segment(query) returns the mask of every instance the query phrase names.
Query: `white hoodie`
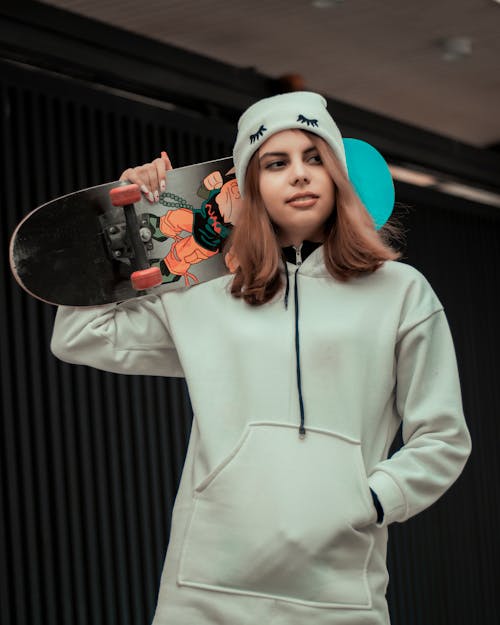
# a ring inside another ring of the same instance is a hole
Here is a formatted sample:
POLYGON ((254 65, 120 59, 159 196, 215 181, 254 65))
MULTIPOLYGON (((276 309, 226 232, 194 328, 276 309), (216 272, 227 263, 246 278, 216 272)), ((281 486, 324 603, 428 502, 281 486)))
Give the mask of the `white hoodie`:
POLYGON ((154 625, 304 625, 388 625, 389 619, 385 597, 387 583, 386 556, 387 524, 404 521, 432 504, 458 477, 470 452, 470 439, 463 415, 458 373, 452 339, 441 303, 422 274, 407 264, 387 260, 378 271, 341 283, 326 273, 321 246, 302 263, 297 274, 298 296, 295 300, 295 266, 288 264, 291 291, 287 308, 282 295, 265 305, 255 308, 229 295, 230 275, 188 289, 147 296, 117 305, 87 309, 59 308, 51 348, 60 359, 119 373, 186 377, 194 414, 191 438, 173 515, 171 532, 154 625), (402 419, 404 447, 387 460, 388 451, 402 419), (369 489, 375 490, 385 513, 379 524, 369 489), (301 412, 305 422, 306 437, 299 437, 301 412), (296 350, 296 330, 301 341, 296 350))

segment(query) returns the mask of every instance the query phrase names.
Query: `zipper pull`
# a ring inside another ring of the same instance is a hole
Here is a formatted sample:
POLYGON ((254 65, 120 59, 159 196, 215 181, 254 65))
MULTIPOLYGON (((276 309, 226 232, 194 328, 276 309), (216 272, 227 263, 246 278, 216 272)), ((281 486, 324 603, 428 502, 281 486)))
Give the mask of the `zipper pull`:
POLYGON ((295 250, 296 254, 296 264, 298 268, 302 263, 302 260, 301 251, 303 243, 301 243, 300 246, 297 247, 293 246, 295 250))

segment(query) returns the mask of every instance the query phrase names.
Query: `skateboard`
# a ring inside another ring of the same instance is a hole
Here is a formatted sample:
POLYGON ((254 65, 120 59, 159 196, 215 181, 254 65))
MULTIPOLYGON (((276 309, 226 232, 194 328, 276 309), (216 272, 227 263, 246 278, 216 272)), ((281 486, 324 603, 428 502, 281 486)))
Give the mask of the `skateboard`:
POLYGON ((227 272, 221 253, 222 245, 230 232, 242 202, 234 175, 232 158, 226 158, 167 171, 167 190, 160 194, 159 201, 153 204, 143 197, 137 185, 120 182, 113 182, 74 192, 45 203, 26 216, 14 231, 10 245, 10 265, 16 280, 29 294, 49 304, 73 306, 103 305, 144 295, 147 290, 161 285, 165 290, 183 288, 220 276, 227 272))
MULTIPOLYGON (((189 287, 222 275, 228 271, 220 252, 244 205, 235 178, 232 158, 225 158, 167 171, 167 187, 154 205, 143 198, 137 185, 114 182, 71 193, 42 205, 26 216, 16 228, 10 243, 10 265, 16 280, 31 295, 49 304, 73 306, 92 306, 118 302, 144 295, 150 289, 161 286, 165 290, 189 287)), ((349 178, 360 198, 371 215, 376 229, 380 229, 390 216, 394 206, 394 186, 389 167, 380 153, 370 144, 358 139, 344 139, 349 178)))

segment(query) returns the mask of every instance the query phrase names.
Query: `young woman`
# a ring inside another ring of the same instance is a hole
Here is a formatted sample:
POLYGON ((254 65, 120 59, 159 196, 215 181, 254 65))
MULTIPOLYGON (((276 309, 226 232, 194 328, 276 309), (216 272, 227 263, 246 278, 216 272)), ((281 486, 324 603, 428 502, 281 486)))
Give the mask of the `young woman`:
MULTIPOLYGON (((383 239, 349 182, 342 138, 320 95, 302 92, 270 97, 251 106, 240 119, 234 157, 238 183, 245 204, 228 246, 228 260, 233 273, 191 288, 153 295, 117 305, 88 309, 59 308, 51 348, 60 359, 120 373, 186 377, 194 413, 191 438, 173 515, 171 533, 154 625, 304 625, 388 625, 389 619, 385 595, 388 579, 385 561, 388 524, 407 520, 433 503, 458 478, 470 451, 470 439, 463 415, 455 353, 443 307, 425 278, 416 269, 396 261, 399 256, 383 239), (402 420, 404 447, 388 459, 389 447, 402 420)), ((149 195, 163 188, 169 162, 167 156, 123 173, 122 178, 139 183, 149 195)))

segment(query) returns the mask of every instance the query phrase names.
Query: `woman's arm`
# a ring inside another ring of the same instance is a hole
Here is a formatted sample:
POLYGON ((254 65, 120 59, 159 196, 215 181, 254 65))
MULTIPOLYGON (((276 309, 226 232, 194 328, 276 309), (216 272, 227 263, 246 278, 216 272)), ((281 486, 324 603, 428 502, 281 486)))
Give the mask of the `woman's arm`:
POLYGON ((114 305, 89 308, 80 308, 60 307, 57 312, 51 344, 53 354, 65 362, 86 365, 116 373, 184 377, 171 334, 163 299, 161 295, 152 295, 114 305))
POLYGON ((396 405, 402 420, 403 447, 389 459, 376 465, 369 478, 369 485, 377 495, 384 512, 383 526, 395 521, 403 521, 428 507, 444 493, 459 476, 470 453, 471 443, 463 412, 459 378, 454 347, 444 310, 438 310, 410 328, 403 330, 396 347, 397 371, 396 394, 396 405))
MULTIPOLYGON (((82 364, 117 373, 171 376, 183 377, 183 373, 170 332, 166 310, 161 296, 154 295, 128 301, 117 305, 83 308, 60 307, 57 312, 51 344, 52 352, 60 359, 73 364, 82 364)), ((158 200, 158 193, 166 188, 166 172, 172 168, 167 152, 162 152, 161 157, 143 165, 127 169, 120 175, 120 180, 138 184, 143 192, 151 202, 158 200)))

